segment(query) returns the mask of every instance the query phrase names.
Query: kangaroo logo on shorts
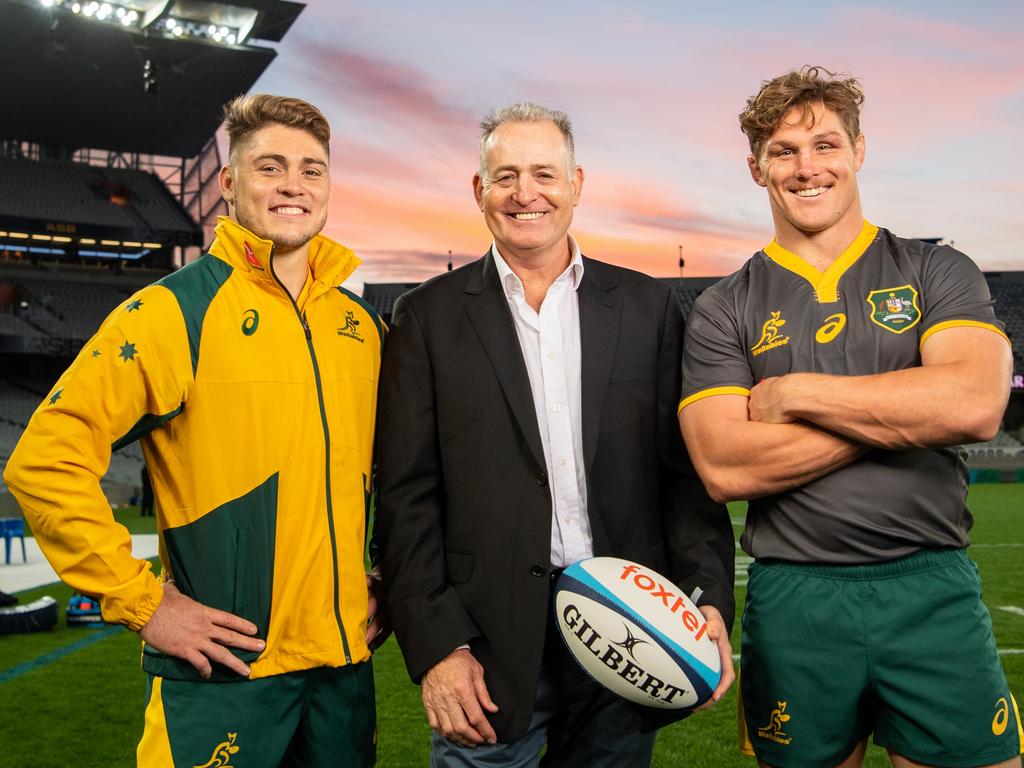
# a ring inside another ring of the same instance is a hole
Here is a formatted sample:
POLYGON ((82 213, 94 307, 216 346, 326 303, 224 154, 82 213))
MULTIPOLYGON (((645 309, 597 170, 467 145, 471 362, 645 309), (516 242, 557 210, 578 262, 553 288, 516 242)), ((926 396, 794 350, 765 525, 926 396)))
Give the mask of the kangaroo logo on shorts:
POLYGON ((237 734, 228 732, 228 740, 222 742, 216 746, 210 759, 205 764, 193 766, 193 768, 232 768, 236 765, 231 762, 232 756, 240 751, 240 747, 236 746, 235 742, 237 734))
POLYGON ((920 319, 921 313, 918 304, 918 293, 910 284, 871 291, 865 299, 871 309, 870 321, 893 333, 900 334, 915 326, 920 319))
POLYGON ((788 701, 777 701, 777 707, 772 710, 769 723, 765 726, 757 729, 757 736, 761 738, 770 740, 783 745, 789 745, 792 739, 785 733, 784 724, 792 718, 786 711, 788 701))

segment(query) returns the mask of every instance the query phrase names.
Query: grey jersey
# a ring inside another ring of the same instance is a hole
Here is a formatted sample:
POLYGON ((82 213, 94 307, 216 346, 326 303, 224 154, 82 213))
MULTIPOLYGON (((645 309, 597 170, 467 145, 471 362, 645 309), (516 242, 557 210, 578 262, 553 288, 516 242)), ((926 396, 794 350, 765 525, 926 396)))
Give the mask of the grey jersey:
MULTIPOLYGON (((682 409, 699 398, 727 393, 746 394, 761 379, 793 372, 812 372, 837 375, 864 375, 920 366, 920 346, 931 333, 953 326, 981 326, 1006 336, 995 318, 987 285, 977 266, 965 255, 949 247, 898 238, 865 222, 860 237, 822 274, 774 242, 753 256, 739 271, 702 293, 688 318, 683 361, 682 409)), ((874 450, 852 464, 788 492, 751 501, 741 545, 752 557, 823 563, 867 563, 896 559, 923 548, 965 547, 973 520, 966 506, 967 472, 962 450, 952 447, 938 449, 874 450)))

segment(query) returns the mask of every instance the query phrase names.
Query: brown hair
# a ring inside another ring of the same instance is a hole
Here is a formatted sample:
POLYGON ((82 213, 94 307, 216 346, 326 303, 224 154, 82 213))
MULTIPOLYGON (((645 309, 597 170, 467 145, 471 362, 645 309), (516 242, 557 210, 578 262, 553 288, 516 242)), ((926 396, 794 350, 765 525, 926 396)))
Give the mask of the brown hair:
POLYGON ((239 96, 226 104, 223 111, 223 118, 229 141, 229 157, 233 156, 236 148, 244 144, 251 134, 271 124, 279 124, 307 131, 315 138, 329 157, 330 125, 319 109, 301 99, 263 94, 255 94, 248 96, 239 96))
POLYGON ((745 109, 739 116, 741 130, 748 138, 752 155, 760 165, 762 145, 777 129, 790 109, 797 107, 802 109, 801 120, 813 119, 812 105, 821 104, 836 113, 853 142, 860 133, 859 118, 864 95, 861 83, 849 74, 839 75, 821 67, 805 66, 798 71, 792 71, 771 80, 764 81, 759 92, 748 99, 745 109))

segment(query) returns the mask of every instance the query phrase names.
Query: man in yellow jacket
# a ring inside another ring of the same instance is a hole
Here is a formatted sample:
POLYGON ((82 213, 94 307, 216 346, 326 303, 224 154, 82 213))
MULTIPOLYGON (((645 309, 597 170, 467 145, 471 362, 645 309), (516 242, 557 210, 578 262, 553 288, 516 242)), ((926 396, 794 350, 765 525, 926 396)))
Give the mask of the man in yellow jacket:
POLYGON ((364 567, 377 387, 383 328, 372 308, 340 286, 360 262, 351 251, 319 234, 326 220, 330 187, 328 122, 316 108, 297 99, 260 95, 236 99, 224 109, 231 151, 219 179, 231 217, 221 219, 208 254, 138 293, 113 311, 34 414, 4 473, 51 564, 69 585, 100 600, 104 619, 136 630, 144 642, 142 664, 149 677, 145 729, 138 750, 138 765, 367 766, 375 762, 375 710, 369 644, 379 629, 372 620, 376 605, 364 567), (112 451, 140 438, 157 500, 163 578, 153 575, 150 562, 132 557, 129 533, 115 521, 99 485, 112 451))

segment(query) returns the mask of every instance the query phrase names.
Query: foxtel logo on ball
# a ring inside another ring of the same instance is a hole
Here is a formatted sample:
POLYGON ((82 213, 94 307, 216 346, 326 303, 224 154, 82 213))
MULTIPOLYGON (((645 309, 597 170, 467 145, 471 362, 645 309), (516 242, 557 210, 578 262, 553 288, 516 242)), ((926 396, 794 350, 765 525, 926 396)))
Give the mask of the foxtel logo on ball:
POLYGON ((700 640, 704 635, 707 629, 707 623, 687 608, 688 601, 683 597, 676 596, 673 592, 666 590, 662 584, 657 582, 650 576, 642 571, 640 567, 634 564, 629 564, 624 567, 620 579, 627 582, 631 575, 633 585, 643 591, 648 592, 650 597, 660 599, 664 606, 673 614, 678 613, 683 626, 693 635, 695 640, 700 640), (675 598, 674 602, 670 603, 671 598, 675 598))

